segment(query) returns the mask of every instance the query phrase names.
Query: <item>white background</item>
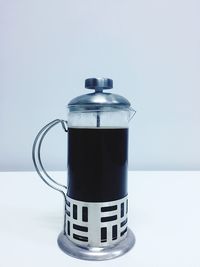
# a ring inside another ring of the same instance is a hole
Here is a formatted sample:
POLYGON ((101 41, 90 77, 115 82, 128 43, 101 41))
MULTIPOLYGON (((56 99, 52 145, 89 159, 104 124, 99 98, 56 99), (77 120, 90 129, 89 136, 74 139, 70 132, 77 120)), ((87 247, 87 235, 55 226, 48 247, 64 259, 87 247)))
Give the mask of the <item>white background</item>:
MULTIPOLYGON (((56 1, 38 0, 31 1, 21 0, 0 0, 0 149, 0 170, 29 170, 33 169, 31 158, 31 148, 34 137, 39 129, 49 121, 55 118, 65 118, 66 114, 65 106, 73 97, 87 92, 83 87, 84 79, 88 77, 109 77, 113 79, 115 87, 113 93, 121 94, 129 99, 137 113, 130 126, 130 142, 129 165, 130 169, 161 170, 195 170, 200 168, 200 126, 199 122, 200 114, 200 107, 199 103, 200 95, 200 26, 200 2, 196 0, 142 0, 138 1, 100 0, 60 0, 56 1)), ((66 169, 66 137, 63 131, 59 129, 53 130, 44 148, 46 168, 56 170, 66 169)))

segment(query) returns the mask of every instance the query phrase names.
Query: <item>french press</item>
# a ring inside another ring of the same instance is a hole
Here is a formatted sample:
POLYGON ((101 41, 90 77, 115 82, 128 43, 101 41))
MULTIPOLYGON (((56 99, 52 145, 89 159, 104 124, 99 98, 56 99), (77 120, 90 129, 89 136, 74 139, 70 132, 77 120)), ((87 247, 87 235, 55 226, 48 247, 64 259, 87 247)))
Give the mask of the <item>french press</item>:
POLYGON ((32 153, 34 165, 38 174, 46 184, 63 194, 65 202, 64 225, 63 230, 58 237, 58 246, 66 253, 77 258, 89 260, 104 260, 113 258, 122 255, 131 249, 135 243, 135 239, 134 235, 127 225, 128 217, 128 202, 127 179, 128 155, 128 125, 135 112, 130 106, 129 100, 119 95, 103 92, 113 87, 113 80, 106 78, 90 78, 85 80, 85 87, 88 89, 94 89, 95 92, 79 96, 71 100, 68 105, 68 121, 56 119, 48 124, 39 132, 34 141, 32 153), (54 180, 46 171, 42 163, 40 153, 43 140, 49 130, 57 124, 61 124, 63 128, 68 134, 68 175, 67 186, 61 184, 54 180))

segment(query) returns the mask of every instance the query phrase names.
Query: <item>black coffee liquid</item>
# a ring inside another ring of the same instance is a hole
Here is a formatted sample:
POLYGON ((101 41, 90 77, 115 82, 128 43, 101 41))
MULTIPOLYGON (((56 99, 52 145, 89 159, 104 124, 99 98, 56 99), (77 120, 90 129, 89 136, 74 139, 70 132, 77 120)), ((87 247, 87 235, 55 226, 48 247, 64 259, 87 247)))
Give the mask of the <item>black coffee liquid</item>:
POLYGON ((127 195, 127 174, 128 152, 128 128, 68 128, 68 196, 77 200, 97 202, 116 200, 127 195))

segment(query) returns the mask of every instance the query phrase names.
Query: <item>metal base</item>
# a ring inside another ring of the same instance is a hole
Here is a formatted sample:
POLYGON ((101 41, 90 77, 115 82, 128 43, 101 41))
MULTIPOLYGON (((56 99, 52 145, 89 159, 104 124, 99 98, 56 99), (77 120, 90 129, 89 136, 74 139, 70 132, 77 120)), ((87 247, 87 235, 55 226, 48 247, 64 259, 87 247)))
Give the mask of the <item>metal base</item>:
POLYGON ((63 234, 63 232, 60 233, 57 241, 60 248, 63 252, 71 256, 79 259, 88 260, 97 260, 95 261, 107 260, 115 258, 120 256, 126 253, 127 252, 134 246, 135 242, 135 237, 132 231, 128 228, 126 238, 116 245, 102 248, 93 247, 81 247, 75 244, 68 239, 66 235, 63 234))

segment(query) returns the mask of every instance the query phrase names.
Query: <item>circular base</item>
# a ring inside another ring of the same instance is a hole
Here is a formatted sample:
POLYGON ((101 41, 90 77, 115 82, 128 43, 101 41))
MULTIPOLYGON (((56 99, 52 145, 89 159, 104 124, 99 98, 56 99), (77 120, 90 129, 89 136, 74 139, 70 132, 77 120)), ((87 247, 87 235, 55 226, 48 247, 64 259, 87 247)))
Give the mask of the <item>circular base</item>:
POLYGON ((88 260, 94 260, 98 261, 112 259, 120 256, 126 253, 127 252, 134 246, 135 242, 135 237, 132 231, 128 228, 127 234, 126 238, 119 243, 114 246, 107 247, 101 248, 93 247, 95 248, 89 247, 81 247, 75 244, 68 239, 66 235, 64 235, 62 231, 59 236, 57 241, 60 248, 63 252, 71 256, 79 259, 88 260))

